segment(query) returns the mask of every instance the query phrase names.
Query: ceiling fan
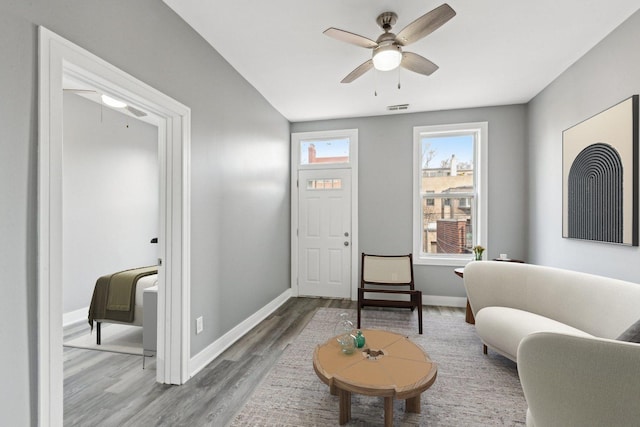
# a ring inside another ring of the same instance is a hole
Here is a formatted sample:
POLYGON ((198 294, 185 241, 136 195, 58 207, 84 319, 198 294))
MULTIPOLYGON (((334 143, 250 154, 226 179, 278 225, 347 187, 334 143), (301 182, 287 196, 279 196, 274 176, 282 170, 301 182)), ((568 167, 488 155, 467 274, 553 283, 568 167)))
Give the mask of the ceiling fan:
POLYGON ((439 28, 457 14, 449 5, 445 3, 413 21, 397 34, 391 32, 392 27, 397 21, 397 15, 393 12, 384 12, 377 17, 376 22, 384 31, 375 41, 363 36, 346 31, 331 27, 324 31, 324 34, 338 40, 373 50, 372 59, 368 60, 356 68, 343 79, 340 83, 350 83, 361 76, 372 68, 382 71, 393 70, 399 66, 417 73, 429 76, 438 69, 437 65, 420 55, 410 52, 403 52, 402 48, 423 38, 439 28))

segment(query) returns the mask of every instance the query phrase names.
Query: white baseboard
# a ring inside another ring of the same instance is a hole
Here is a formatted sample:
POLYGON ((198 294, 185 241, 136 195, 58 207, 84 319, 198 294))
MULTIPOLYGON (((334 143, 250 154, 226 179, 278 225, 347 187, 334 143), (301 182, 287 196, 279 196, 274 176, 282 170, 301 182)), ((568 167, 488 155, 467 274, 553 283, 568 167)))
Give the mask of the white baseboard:
POLYGON ((272 313, 289 299, 292 296, 291 289, 288 289, 265 306, 222 336, 190 359, 189 366, 191 371, 190 377, 194 376, 229 347, 272 313))
POLYGON ((81 322, 82 321, 88 321, 88 315, 89 307, 85 307, 83 308, 69 312, 63 314, 63 327, 69 326, 69 325, 81 322))
POLYGON ((433 296, 435 295, 423 295, 422 299, 423 305, 428 305, 450 307, 466 307, 467 298, 465 297, 433 296))

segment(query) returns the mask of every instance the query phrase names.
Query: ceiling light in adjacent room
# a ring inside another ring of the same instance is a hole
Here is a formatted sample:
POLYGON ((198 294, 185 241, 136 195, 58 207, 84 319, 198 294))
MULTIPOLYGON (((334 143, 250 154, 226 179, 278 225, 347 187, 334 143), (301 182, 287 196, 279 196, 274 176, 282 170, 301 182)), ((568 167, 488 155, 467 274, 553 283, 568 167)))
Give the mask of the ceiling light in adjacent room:
POLYGON ((101 97, 103 103, 114 108, 124 108, 128 105, 126 103, 115 99, 103 94, 101 97))

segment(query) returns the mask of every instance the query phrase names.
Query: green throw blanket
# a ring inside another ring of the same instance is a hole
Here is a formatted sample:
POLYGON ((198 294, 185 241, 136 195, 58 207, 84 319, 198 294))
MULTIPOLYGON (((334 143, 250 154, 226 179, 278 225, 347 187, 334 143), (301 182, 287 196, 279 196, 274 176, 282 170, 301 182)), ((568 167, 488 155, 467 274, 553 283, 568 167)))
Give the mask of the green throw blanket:
POLYGON ((157 266, 145 267, 122 271, 100 277, 96 283, 89 310, 88 321, 93 330, 93 324, 95 319, 113 320, 117 321, 130 323, 134 321, 135 296, 137 281, 141 278, 149 275, 156 274, 158 270, 157 266))

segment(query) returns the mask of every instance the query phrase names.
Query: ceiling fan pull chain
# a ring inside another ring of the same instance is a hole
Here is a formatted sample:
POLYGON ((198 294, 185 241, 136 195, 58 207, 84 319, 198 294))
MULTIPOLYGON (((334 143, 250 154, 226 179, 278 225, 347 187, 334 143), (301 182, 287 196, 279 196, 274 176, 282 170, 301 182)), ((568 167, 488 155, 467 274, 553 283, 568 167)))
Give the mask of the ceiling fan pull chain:
POLYGON ((401 74, 400 67, 396 68, 398 69, 398 90, 402 89, 401 88, 401 74))
POLYGON ((378 76, 377 70, 374 69, 374 96, 378 97, 377 96, 377 86, 378 80, 377 76, 378 76))

